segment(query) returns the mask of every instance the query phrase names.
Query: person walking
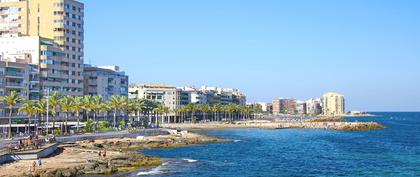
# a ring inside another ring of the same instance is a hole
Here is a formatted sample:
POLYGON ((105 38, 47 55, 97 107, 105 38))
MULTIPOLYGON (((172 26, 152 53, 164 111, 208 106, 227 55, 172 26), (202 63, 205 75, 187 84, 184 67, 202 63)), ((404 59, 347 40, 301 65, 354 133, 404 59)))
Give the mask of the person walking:
POLYGON ((42 169, 42 162, 41 158, 38 158, 38 167, 41 171, 42 169))

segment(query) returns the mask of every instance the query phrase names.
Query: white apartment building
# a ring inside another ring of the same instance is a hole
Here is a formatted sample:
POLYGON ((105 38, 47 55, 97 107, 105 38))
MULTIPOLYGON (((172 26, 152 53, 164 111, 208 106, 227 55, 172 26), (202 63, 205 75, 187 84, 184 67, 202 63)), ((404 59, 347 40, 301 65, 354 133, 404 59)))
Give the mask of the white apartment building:
POLYGON ((163 104, 167 107, 172 110, 174 110, 180 107, 181 103, 181 95, 179 90, 175 87, 169 85, 163 84, 133 84, 129 86, 129 98, 134 98, 152 100, 163 104))

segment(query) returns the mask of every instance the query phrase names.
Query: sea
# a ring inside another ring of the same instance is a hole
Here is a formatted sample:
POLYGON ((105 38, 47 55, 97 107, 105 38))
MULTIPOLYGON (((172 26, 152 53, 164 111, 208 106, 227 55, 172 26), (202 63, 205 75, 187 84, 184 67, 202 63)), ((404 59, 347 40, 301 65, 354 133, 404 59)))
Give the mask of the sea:
POLYGON ((206 143, 193 146, 170 149, 150 150, 143 151, 145 154, 163 157, 165 161, 163 165, 144 172, 136 172, 124 175, 129 176, 190 177, 253 177, 288 176, 388 176, 392 177, 401 176, 420 176, 420 113, 406 113, 372 113, 378 116, 370 117, 346 117, 346 121, 376 121, 388 127, 386 129, 370 131, 341 131, 321 129, 235 129, 200 131, 200 133, 215 137, 235 140, 231 142, 215 143, 206 143))

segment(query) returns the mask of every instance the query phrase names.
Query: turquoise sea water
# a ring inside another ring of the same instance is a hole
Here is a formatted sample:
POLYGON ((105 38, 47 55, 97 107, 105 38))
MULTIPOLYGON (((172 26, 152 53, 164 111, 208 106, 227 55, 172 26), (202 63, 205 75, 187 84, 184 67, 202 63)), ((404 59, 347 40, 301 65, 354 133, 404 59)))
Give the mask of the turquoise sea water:
POLYGON ((271 176, 420 176, 420 113, 377 113, 377 117, 346 118, 350 121, 376 121, 388 126, 388 129, 372 131, 359 131, 355 132, 343 131, 307 129, 288 129, 276 130, 254 129, 215 130, 199 132, 211 136, 239 140, 235 142, 204 144, 195 146, 161 150, 146 150, 146 154, 159 156, 167 159, 167 163, 149 172, 131 175, 158 176, 188 176, 197 177, 236 176, 262 177, 271 176))

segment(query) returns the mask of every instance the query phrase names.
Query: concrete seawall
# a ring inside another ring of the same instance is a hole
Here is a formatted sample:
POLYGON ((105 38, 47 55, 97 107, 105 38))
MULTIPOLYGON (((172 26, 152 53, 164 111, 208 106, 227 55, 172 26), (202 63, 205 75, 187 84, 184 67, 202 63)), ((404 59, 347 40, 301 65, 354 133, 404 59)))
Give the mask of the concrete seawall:
POLYGON ((164 135, 168 135, 169 133, 167 130, 163 129, 145 129, 133 133, 125 132, 111 132, 96 134, 86 134, 69 136, 61 137, 56 137, 56 141, 62 143, 66 143, 79 141, 90 140, 104 139, 115 138, 135 138, 139 136, 151 136, 164 135))

